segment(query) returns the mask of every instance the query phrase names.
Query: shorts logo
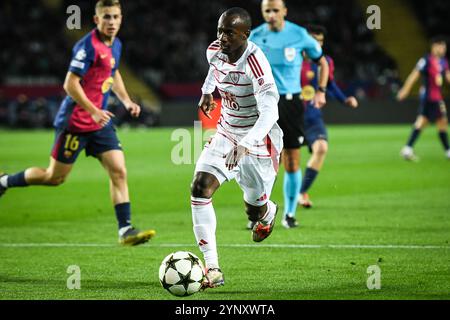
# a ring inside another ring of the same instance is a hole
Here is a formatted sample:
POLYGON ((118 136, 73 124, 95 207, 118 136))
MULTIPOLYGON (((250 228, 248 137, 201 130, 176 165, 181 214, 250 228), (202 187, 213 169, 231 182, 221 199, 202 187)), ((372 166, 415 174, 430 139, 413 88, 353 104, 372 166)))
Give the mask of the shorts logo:
POLYGON ((64 152, 64 157, 66 158, 70 158, 73 154, 71 151, 67 150, 64 152))
POLYGON ((446 106, 445 102, 441 101, 439 104, 439 108, 442 115, 445 116, 446 116, 447 113, 446 106))
POLYGON ((235 85, 239 83, 240 78, 240 74, 236 72, 230 72, 229 75, 231 80, 234 85, 235 83, 235 85))
POLYGON ((258 199, 256 200, 259 202, 267 200, 267 194, 265 194, 258 199))
POLYGON ((297 53, 295 48, 285 48, 284 50, 284 54, 287 61, 290 62, 294 61, 296 57, 297 53))

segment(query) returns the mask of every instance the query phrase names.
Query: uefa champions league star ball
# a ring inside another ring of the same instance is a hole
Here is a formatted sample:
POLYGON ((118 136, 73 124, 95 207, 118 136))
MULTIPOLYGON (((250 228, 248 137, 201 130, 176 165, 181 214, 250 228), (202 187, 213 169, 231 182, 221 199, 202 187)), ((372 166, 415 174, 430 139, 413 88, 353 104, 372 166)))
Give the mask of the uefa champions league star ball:
POLYGON ((205 276, 204 271, 204 267, 200 259, 193 253, 185 251, 177 251, 179 252, 172 253, 165 257, 160 266, 159 271, 159 279, 162 286, 172 294, 179 297, 192 295, 200 290, 205 276))

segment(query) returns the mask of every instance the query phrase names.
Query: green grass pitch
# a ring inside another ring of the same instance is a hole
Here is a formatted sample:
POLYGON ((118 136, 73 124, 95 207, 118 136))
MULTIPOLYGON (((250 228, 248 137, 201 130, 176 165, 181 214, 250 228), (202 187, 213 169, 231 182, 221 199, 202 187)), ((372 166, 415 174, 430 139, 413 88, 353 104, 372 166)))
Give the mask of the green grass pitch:
MULTIPOLYGON (((416 150, 422 160, 416 164, 400 159, 399 152, 410 131, 410 126, 329 126, 330 150, 326 164, 310 194, 316 206, 310 210, 297 210, 301 227, 294 230, 285 230, 278 221, 270 238, 260 244, 252 243, 249 231, 245 230, 246 216, 243 210, 242 194, 235 182, 224 185, 213 198, 218 222, 217 237, 220 259, 226 282, 224 287, 199 293, 185 299, 284 299, 450 299, 450 161, 446 160, 434 128, 427 129, 418 142, 416 150), (381 270, 381 290, 367 290, 367 267, 377 264, 381 270)), ((181 299, 172 296, 161 287, 158 280, 158 266, 166 255, 176 250, 188 250, 200 255, 192 230, 189 191, 194 165, 174 165, 171 160, 171 149, 178 143, 171 140, 172 129, 118 131, 126 153, 134 221, 135 226, 156 228, 157 235, 149 244, 131 248, 118 246, 115 218, 109 198, 107 175, 95 159, 81 156, 67 182, 58 188, 35 187, 9 190, 0 200, 0 299, 181 299), (69 290, 66 286, 69 265, 78 265, 81 271, 81 290, 69 290)), ((0 132, 0 170, 13 173, 30 166, 46 166, 53 139, 52 131, 4 131, 0 132)), ((271 198, 282 205, 282 169, 271 198)), ((306 163, 307 152, 304 148, 302 164, 306 163)))

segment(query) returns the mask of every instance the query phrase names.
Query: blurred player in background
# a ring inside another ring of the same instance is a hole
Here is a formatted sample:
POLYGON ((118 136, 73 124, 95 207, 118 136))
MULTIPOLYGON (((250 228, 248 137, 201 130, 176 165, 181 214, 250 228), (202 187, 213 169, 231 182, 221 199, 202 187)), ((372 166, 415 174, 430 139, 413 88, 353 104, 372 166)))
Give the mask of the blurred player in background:
POLYGON ((205 147, 196 165, 194 179, 191 188, 191 205, 194 231, 197 243, 204 256, 207 272, 205 286, 216 287, 224 284, 223 274, 219 266, 215 232, 216 228, 216 217, 211 198, 223 182, 235 179, 243 192, 246 211, 249 220, 255 222, 252 232, 253 241, 261 242, 271 234, 276 220, 277 206, 270 199, 279 164, 279 154, 282 149, 282 132, 277 124, 279 96, 269 63, 260 48, 248 40, 251 26, 251 18, 246 10, 239 8, 231 8, 222 14, 218 22, 217 36, 218 40, 213 42, 207 50, 207 58, 210 68, 202 89, 202 96, 198 106, 206 116, 216 107, 212 94, 217 88, 222 98, 222 114, 217 127, 217 132, 212 139, 205 147))
MULTIPOLYGON (((306 58, 303 62, 301 73, 302 94, 302 98, 305 103, 306 107, 304 123, 305 128, 306 142, 312 154, 309 160, 304 174, 300 192, 299 204, 306 208, 312 208, 312 203, 307 192, 311 187, 322 167, 324 163, 328 149, 327 132, 321 111, 313 106, 312 100, 318 87, 318 76, 319 72, 317 64, 313 64, 311 60, 306 58)), ((325 56, 329 66, 329 76, 327 88, 327 93, 330 94, 340 102, 352 108, 358 108, 358 102, 356 98, 352 96, 347 97, 341 90, 336 83, 334 77, 334 61, 330 56, 325 56)), ((323 47, 326 34, 326 28, 319 25, 311 25, 307 27, 308 31, 320 44, 323 47)))
POLYGON ((448 121, 446 107, 442 94, 443 78, 450 84, 450 71, 446 55, 447 46, 445 38, 441 36, 437 36, 431 40, 431 48, 430 53, 420 59, 416 66, 407 79, 404 85, 398 93, 397 98, 400 102, 408 97, 413 86, 422 74, 423 80, 423 84, 420 90, 420 103, 419 114, 417 118, 412 132, 406 145, 401 149, 401 155, 404 159, 415 161, 418 159, 413 150, 414 143, 416 142, 421 132, 429 122, 436 122, 437 127, 440 140, 445 150, 447 159, 450 159, 450 150, 448 136, 448 121))
POLYGON ((297 201, 301 186, 300 156, 299 149, 305 138, 303 125, 304 117, 304 107, 298 96, 301 91, 300 76, 299 78, 303 58, 302 51, 320 66, 318 89, 313 98, 314 107, 321 108, 326 102, 325 95, 328 78, 328 65, 318 42, 308 34, 304 28, 285 20, 287 8, 284 0, 263 0, 261 6, 263 18, 266 22, 252 31, 250 39, 262 49, 271 65, 276 83, 280 96, 280 100, 278 105, 280 118, 278 122, 284 134, 284 148, 282 156, 282 161, 286 171, 283 184, 284 200, 284 215, 281 224, 286 228, 293 228, 298 226, 296 218, 297 201))
POLYGON ((9 188, 24 187, 33 185, 58 186, 65 181, 81 151, 85 148, 86 156, 96 156, 110 176, 110 191, 119 227, 119 243, 126 245, 135 245, 146 242, 155 234, 155 230, 140 231, 131 226, 131 211, 124 154, 112 123, 111 119, 114 115, 107 110, 107 103, 111 90, 115 93, 133 117, 138 117, 140 113, 140 107, 131 100, 128 94, 118 68, 120 60, 122 46, 120 40, 116 36, 120 28, 122 20, 121 6, 119 0, 101 0, 96 3, 94 20, 97 27, 80 40, 75 46, 72 53, 72 58, 64 85, 67 96, 63 101, 54 122, 56 134, 48 168, 29 168, 22 172, 12 175, 1 175, 0 180, 0 196, 9 188))

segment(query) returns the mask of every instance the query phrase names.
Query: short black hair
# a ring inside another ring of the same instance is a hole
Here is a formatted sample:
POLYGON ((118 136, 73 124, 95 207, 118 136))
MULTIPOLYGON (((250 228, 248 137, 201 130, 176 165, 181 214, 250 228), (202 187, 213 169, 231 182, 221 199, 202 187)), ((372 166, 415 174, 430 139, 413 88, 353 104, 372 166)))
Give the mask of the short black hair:
POLYGON ((447 37, 443 35, 435 35, 437 36, 433 36, 430 40, 430 43, 431 45, 439 43, 447 43, 447 37))
POLYGON ((308 33, 315 34, 321 34, 325 36, 327 35, 327 31, 326 27, 322 25, 310 24, 306 26, 308 33))
POLYGON ((248 29, 251 29, 252 24, 252 20, 250 15, 247 10, 244 9, 239 7, 232 7, 224 12, 223 15, 226 16, 237 16, 248 29))

